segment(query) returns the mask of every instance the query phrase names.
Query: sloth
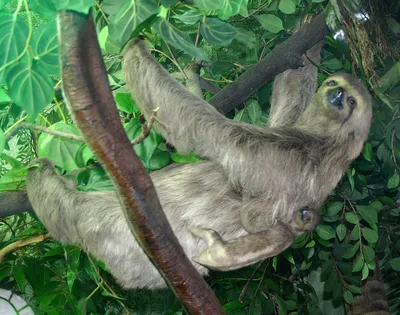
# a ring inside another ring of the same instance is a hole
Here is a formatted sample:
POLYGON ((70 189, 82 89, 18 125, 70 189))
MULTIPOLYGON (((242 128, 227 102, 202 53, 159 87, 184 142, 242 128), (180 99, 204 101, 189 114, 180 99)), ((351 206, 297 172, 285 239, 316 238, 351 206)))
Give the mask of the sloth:
MULTIPOLYGON (((339 74, 329 77, 314 95, 317 79, 316 67, 305 61, 305 67, 282 74, 275 80, 270 123, 263 128, 227 119, 206 101, 192 94, 176 81, 151 56, 142 40, 134 39, 125 47, 123 67, 127 85, 143 114, 148 118, 154 108, 159 107, 155 129, 182 154, 195 153, 204 160, 197 163, 174 164, 150 174, 163 208, 174 232, 196 269, 203 275, 208 275, 208 269, 225 270, 237 269, 278 254, 290 246, 296 237, 307 231, 313 230, 319 222, 319 215, 317 211, 334 188, 353 159, 358 156, 368 135, 372 113, 371 100, 367 90, 359 81, 346 74, 339 74), (303 85, 302 74, 308 82, 303 85), (284 91, 292 86, 292 91, 284 91)), ((39 159, 39 167, 30 168, 26 179, 28 196, 35 212, 54 238, 64 243, 77 244, 106 263, 117 280, 124 288, 162 288, 167 285, 133 237, 124 216, 116 192, 78 192, 73 183, 58 175, 49 159, 39 159)), ((316 47, 314 58, 319 58, 320 47, 316 47)))

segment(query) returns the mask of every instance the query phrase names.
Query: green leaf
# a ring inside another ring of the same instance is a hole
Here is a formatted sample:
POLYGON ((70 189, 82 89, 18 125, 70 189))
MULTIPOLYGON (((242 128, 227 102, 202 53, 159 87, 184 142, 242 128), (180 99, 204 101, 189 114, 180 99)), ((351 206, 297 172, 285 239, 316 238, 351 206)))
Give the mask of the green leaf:
POLYGON ((184 23, 184 24, 191 25, 195 24, 195 23, 199 22, 203 15, 201 12, 194 10, 190 10, 181 15, 178 15, 172 16, 172 18, 177 19, 184 23))
POLYGON ((11 101, 11 99, 5 92, 1 87, 0 89, 0 104, 3 103, 10 103, 11 101))
POLYGON ((72 291, 73 285, 76 279, 76 273, 69 268, 68 267, 67 274, 67 284, 69 289, 69 293, 73 292, 72 291))
POLYGON ((179 163, 197 162, 202 160, 196 155, 197 154, 192 153, 188 155, 182 155, 178 153, 173 153, 172 155, 171 153, 171 158, 174 162, 179 163))
POLYGON ((50 104, 53 97, 53 85, 49 75, 39 64, 30 65, 23 63, 19 63, 14 65, 7 71, 6 80, 9 90, 9 95, 16 104, 23 109, 34 119, 44 108, 50 104))
POLYGON ((387 188, 390 189, 394 189, 398 187, 399 186, 400 178, 398 174, 396 173, 395 172, 389 180, 388 179, 387 188))
POLYGON ((360 280, 364 280, 367 279, 367 278, 369 274, 369 269, 367 264, 365 263, 362 270, 362 279, 360 280))
POLYGON ((336 58, 330 58, 330 59, 323 61, 322 64, 325 67, 332 70, 338 70, 342 68, 342 61, 336 58))
POLYGON ((372 207, 368 206, 361 205, 357 205, 356 207, 357 211, 363 219, 371 225, 378 223, 378 219, 377 212, 372 207))
POLYGON ((116 93, 115 99, 119 110, 128 113, 133 113, 135 104, 133 99, 131 93, 116 93))
POLYGON ((225 0, 193 0, 194 4, 199 8, 208 11, 219 10, 223 8, 223 1, 225 0))
POLYGON ((365 228, 361 228, 362 234, 365 239, 370 243, 376 243, 378 240, 378 236, 377 232, 369 228, 363 227, 365 228))
POLYGON ((200 31, 205 40, 211 44, 215 45, 224 46, 229 45, 236 36, 237 35, 237 31, 235 27, 216 18, 207 18, 205 23, 201 23, 200 31))
POLYGON ((24 268, 19 266, 17 266, 13 268, 13 275, 17 283, 19 290, 23 292, 25 291, 25 286, 26 278, 24 268))
POLYGON ((55 0, 54 2, 58 11, 66 9, 67 10, 71 10, 76 11, 83 14, 88 14, 90 9, 93 5, 93 0, 55 0))
POLYGON ((282 20, 278 17, 274 15, 270 14, 266 14, 264 15, 260 15, 256 16, 256 18, 263 27, 267 30, 273 33, 277 33, 285 28, 283 28, 282 20))
MULTIPOLYGON (((46 133, 42 133, 39 138, 38 145, 38 155, 41 157, 48 157, 57 165, 68 171, 71 171, 78 168, 78 165, 76 164, 75 157, 83 142, 81 141, 77 141, 54 136, 46 133)), ((64 122, 59 122, 49 127, 49 129, 58 131, 69 134, 79 135, 79 133, 76 126, 63 123, 64 122)))
POLYGON ((194 45, 189 35, 183 32, 171 25, 168 21, 162 19, 153 24, 153 26, 157 33, 167 42, 176 48, 182 50, 186 53, 194 57, 196 57, 206 61, 210 61, 208 57, 204 51, 194 45))
POLYGON ((109 27, 109 34, 113 39, 114 42, 121 47, 126 43, 138 26, 152 16, 159 12, 159 7, 155 1, 149 0, 137 0, 133 1, 117 0, 103 0, 102 6, 105 13, 109 14, 109 18, 110 22, 109 27))
POLYGON ((355 241, 360 239, 360 232, 359 225, 355 225, 353 228, 353 229, 350 235, 350 240, 355 241))
POLYGON ((252 49, 255 47, 256 39, 254 32, 250 31, 247 30, 241 27, 237 27, 236 30, 237 30, 237 34, 235 39, 241 43, 245 44, 248 48, 252 49))
POLYGON ((400 271, 400 257, 396 257, 398 258, 391 259, 389 262, 390 266, 396 271, 400 271))
POLYGON ((356 253, 358 250, 360 246, 359 242, 356 243, 347 250, 342 256, 344 258, 349 259, 353 257, 356 253))
POLYGON ((364 146, 363 151, 362 153, 364 157, 367 161, 371 161, 372 155, 372 145, 368 142, 366 142, 364 146))
POLYGON ((353 294, 348 290, 346 290, 343 295, 343 297, 347 304, 352 305, 354 301, 353 296, 353 294))
POLYGON ((336 228, 336 233, 340 241, 342 241, 344 238, 346 234, 346 232, 347 230, 345 225, 341 224, 339 224, 336 228))
POLYGON ((363 255, 359 254, 353 264, 352 272, 356 272, 360 271, 363 267, 364 263, 364 259, 363 255))
POLYGON ((296 4, 291 0, 280 0, 279 5, 279 10, 286 14, 291 14, 295 13, 296 9, 296 4))
POLYGON ((362 247, 364 256, 366 262, 369 263, 373 261, 375 257, 375 251, 370 247, 366 245, 365 245, 362 247))
POLYGON ((53 1, 55 0, 30 0, 29 5, 30 9, 35 12, 43 16, 44 17, 52 18, 56 17, 57 10, 56 7, 55 3, 53 1))
POLYGON ((251 100, 248 105, 248 112, 250 117, 253 122, 257 121, 262 115, 262 111, 260 106, 258 102, 255 100, 251 100))
POLYGON ((219 11, 218 9, 218 15, 220 19, 226 20, 235 15, 239 13, 241 8, 242 2, 244 0, 224 0, 222 1, 223 5, 222 7, 219 11))
POLYGON ((0 15, 0 69, 6 64, 12 61, 17 59, 23 52, 26 44, 27 38, 29 31, 28 25, 25 20, 18 15, 14 15, 10 13, 6 12, 1 12, 0 15))
POLYGON ((6 141, 5 136, 2 130, 0 128, 0 154, 2 153, 5 147, 5 145, 6 141))
POLYGON ((354 294, 361 294, 361 288, 354 285, 349 285, 348 288, 348 290, 354 294))
POLYGON ((341 202, 330 202, 326 204, 326 210, 325 215, 328 216, 332 216, 336 214, 343 209, 343 203, 341 202))
POLYGON ((35 59, 44 66, 49 74, 53 74, 57 75, 59 72, 59 52, 58 54, 59 47, 57 35, 57 27, 55 22, 51 22, 53 23, 42 24, 34 31, 32 39, 31 46, 35 59))
POLYGON ((345 214, 345 218, 347 222, 354 224, 358 224, 359 222, 358 218, 356 214, 352 212, 346 212, 345 214))
POLYGON ((321 224, 317 226, 316 231, 316 232, 320 238, 324 240, 328 240, 334 238, 336 234, 334 229, 327 225, 321 224))

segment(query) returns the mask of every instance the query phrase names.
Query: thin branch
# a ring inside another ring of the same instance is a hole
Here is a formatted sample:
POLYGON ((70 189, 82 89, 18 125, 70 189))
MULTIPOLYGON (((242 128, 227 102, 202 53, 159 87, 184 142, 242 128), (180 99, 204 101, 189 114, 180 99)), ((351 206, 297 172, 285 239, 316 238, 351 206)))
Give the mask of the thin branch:
POLYGON ((17 241, 10 244, 0 250, 0 263, 4 260, 5 256, 18 248, 26 246, 31 244, 40 242, 44 240, 50 236, 50 233, 46 233, 41 235, 35 236, 22 240, 17 241))
POLYGON ((65 138, 70 140, 79 141, 85 141, 82 137, 72 134, 62 132, 55 130, 50 129, 42 126, 32 124, 32 123, 23 122, 13 128, 6 136, 6 141, 8 141, 17 134, 17 133, 20 129, 24 129, 37 130, 54 136, 59 137, 65 138))

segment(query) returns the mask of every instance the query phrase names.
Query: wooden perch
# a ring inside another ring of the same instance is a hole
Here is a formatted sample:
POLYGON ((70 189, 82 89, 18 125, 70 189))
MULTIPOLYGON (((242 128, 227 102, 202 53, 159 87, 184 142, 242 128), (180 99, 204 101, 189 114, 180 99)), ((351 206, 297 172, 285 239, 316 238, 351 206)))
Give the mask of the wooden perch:
POLYGON ((224 314, 224 311, 210 288, 185 255, 183 250, 173 232, 162 209, 150 177, 132 148, 131 144, 122 126, 112 93, 109 87, 106 70, 98 43, 92 15, 87 16, 69 11, 61 11, 58 16, 61 68, 64 94, 75 121, 86 141, 106 170, 116 187, 124 213, 133 234, 140 245, 183 304, 189 314, 224 314))

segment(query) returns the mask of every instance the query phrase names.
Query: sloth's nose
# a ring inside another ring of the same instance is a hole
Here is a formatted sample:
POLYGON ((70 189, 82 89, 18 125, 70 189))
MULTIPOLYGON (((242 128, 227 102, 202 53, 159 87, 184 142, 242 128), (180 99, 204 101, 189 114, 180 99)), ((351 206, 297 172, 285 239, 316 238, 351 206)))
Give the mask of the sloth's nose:
POLYGON ((326 95, 326 99, 329 105, 339 108, 343 108, 344 96, 344 91, 342 87, 338 87, 328 91, 326 95))

